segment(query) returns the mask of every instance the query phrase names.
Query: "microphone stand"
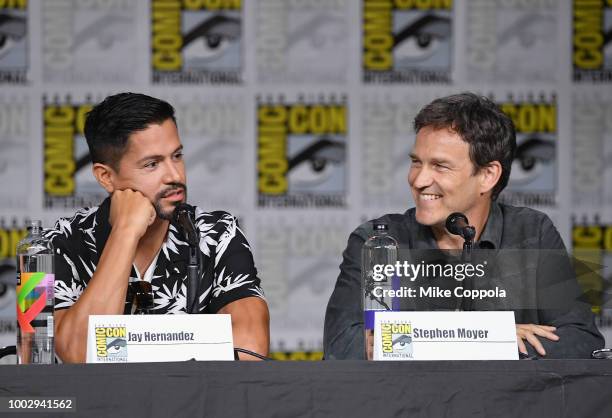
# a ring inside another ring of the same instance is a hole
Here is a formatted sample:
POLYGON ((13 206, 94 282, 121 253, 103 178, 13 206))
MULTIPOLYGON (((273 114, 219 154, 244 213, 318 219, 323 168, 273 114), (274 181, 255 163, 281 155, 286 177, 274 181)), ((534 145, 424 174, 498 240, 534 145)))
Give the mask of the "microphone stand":
POLYGON ((462 255, 462 262, 471 262, 473 245, 473 239, 475 235, 475 227, 467 226, 463 228, 461 236, 464 238, 463 248, 462 255))
POLYGON ((192 219, 192 211, 190 206, 186 204, 182 204, 176 209, 176 213, 177 220, 186 238, 189 248, 189 259, 187 267, 187 282, 186 311, 190 314, 197 313, 198 302, 197 298, 200 285, 201 261, 201 255, 199 249, 199 235, 192 219))
POLYGON ((187 268, 187 312, 190 314, 196 313, 197 305, 197 292, 199 285, 200 269, 199 254, 198 247, 189 242, 189 262, 187 268))

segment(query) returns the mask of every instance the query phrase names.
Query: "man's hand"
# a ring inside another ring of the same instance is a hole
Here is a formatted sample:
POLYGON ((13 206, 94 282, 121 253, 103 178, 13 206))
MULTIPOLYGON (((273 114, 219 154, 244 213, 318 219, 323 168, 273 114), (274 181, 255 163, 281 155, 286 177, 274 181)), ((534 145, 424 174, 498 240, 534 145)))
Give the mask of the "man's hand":
POLYGON ((557 327, 543 325, 527 324, 516 324, 517 340, 519 351, 526 354, 527 353, 527 349, 523 340, 525 340, 541 355, 545 357, 546 353, 544 348, 536 336, 544 337, 553 341, 558 341, 560 337, 553 333, 557 327))
POLYGON ((109 222, 115 228, 132 231, 140 239, 145 233, 150 225, 155 221, 156 217, 155 209, 151 202, 141 192, 128 189, 124 190, 117 190, 113 192, 111 199, 110 217, 109 222))

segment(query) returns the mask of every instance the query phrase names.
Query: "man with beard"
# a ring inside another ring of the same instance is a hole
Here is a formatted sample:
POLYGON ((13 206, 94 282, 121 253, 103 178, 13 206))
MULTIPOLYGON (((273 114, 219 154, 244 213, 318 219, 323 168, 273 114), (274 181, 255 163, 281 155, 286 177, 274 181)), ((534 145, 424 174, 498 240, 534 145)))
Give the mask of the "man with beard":
MULTIPOLYGON (((85 134, 93 163, 93 173, 98 182, 110 195, 99 207, 81 209, 70 219, 61 219, 45 234, 52 239, 55 250, 55 343, 57 355, 65 362, 85 362, 88 320, 89 315, 146 313, 155 314, 178 314, 187 311, 187 267, 189 259, 189 245, 174 217, 175 208, 186 201, 187 194, 183 150, 178 134, 173 107, 164 101, 141 94, 123 93, 108 97, 89 112, 85 124, 85 134)), ((223 211, 205 212, 195 206, 193 213, 199 236, 199 250, 203 265, 200 284, 195 301, 197 313, 231 314, 235 345, 264 355, 268 355, 269 335, 269 315, 250 249, 234 217, 223 211)))

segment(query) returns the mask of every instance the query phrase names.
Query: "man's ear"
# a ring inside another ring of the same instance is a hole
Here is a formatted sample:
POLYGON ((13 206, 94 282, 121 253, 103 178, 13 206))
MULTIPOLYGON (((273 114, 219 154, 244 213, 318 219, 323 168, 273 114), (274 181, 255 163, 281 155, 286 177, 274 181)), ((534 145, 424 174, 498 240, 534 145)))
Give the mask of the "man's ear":
POLYGON ((481 182, 480 189, 480 193, 484 194, 492 190, 498 182, 501 176, 502 172, 502 167, 500 161, 492 161, 486 166, 480 169, 481 182))
POLYGON ((114 192, 114 178, 116 175, 115 171, 110 166, 100 163, 94 163, 92 169, 93 174, 97 181, 109 194, 114 192))

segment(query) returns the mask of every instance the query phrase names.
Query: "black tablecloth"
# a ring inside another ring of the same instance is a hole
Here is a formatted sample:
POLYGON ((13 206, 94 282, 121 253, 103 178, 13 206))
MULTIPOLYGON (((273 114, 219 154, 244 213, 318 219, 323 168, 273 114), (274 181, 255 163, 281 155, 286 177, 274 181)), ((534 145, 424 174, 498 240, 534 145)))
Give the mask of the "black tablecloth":
MULTIPOLYGON (((470 417, 605 417, 612 418, 612 360, 526 360, 522 361, 374 362, 343 361, 331 362, 203 362, 90 365, 0 366, 0 397, 31 396, 67 396, 76 398, 76 413, 38 414, 30 416, 153 417, 470 417)), ((13 416, 23 417, 31 414, 18 413, 13 416)))

